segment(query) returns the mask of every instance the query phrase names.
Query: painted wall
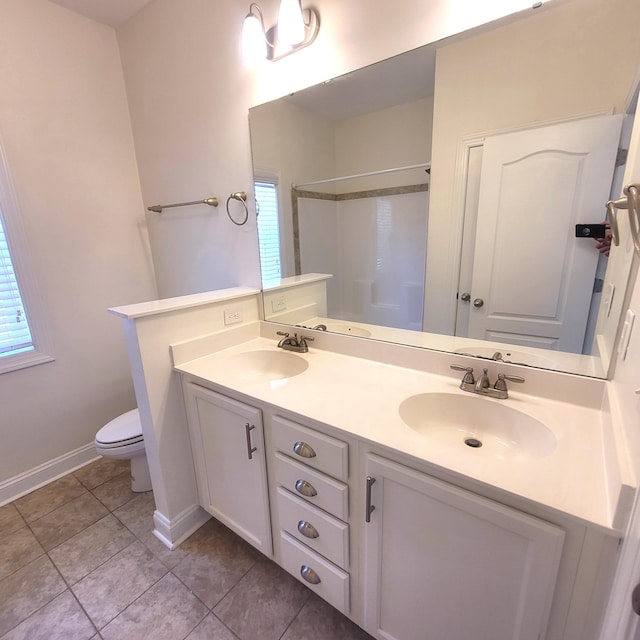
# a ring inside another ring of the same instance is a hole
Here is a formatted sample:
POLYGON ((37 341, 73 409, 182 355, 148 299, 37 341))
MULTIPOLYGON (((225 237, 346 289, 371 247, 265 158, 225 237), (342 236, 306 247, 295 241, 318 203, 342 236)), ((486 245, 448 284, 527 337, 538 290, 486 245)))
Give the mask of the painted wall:
POLYGON ((55 362, 0 375, 0 482, 92 443, 96 431, 111 418, 136 405, 121 326, 105 311, 111 306, 157 297, 145 227, 120 59, 114 31, 43 0, 4 0, 0 5, 0 127, 24 225, 30 261, 43 298, 53 342, 55 362))
POLYGON ((462 221, 453 188, 460 144, 463 136, 479 136, 551 121, 603 113, 624 113, 640 55, 640 43, 634 26, 637 22, 638 6, 636 0, 583 0, 550 8, 527 19, 440 49, 437 53, 432 163, 434 167, 430 208, 430 240, 427 250, 427 290, 425 298, 425 328, 436 333, 450 333, 454 322, 457 269, 462 221), (614 47, 602 46, 604 33, 616 34, 614 47))
MULTIPOLYGON (((428 162, 431 157, 433 106, 433 98, 427 98, 406 103, 337 122, 335 133, 336 163, 336 176, 344 176, 397 167, 408 166, 428 162)), ((337 185, 339 192, 354 191, 428 182, 428 176, 421 170, 416 172, 409 171, 342 182, 337 185)))
POLYGON ((283 277, 295 275, 294 239, 290 185, 301 181, 332 177, 335 171, 334 123, 287 101, 277 100, 266 104, 252 110, 250 115, 251 131, 251 143, 254 169, 259 176, 276 176, 278 180, 278 193, 282 260, 281 264, 283 277))

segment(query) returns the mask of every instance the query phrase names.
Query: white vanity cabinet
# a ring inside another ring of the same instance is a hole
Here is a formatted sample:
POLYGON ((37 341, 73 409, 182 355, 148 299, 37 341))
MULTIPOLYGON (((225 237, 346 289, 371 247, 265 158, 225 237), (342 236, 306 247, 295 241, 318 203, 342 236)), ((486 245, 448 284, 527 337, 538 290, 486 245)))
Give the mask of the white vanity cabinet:
POLYGON ((616 557, 617 536, 552 510, 487 487, 464 481, 425 463, 272 403, 238 393, 212 382, 209 389, 185 371, 183 388, 201 506, 276 562, 296 578, 379 640, 458 640, 596 640, 616 557))
POLYGON ((262 415, 262 411, 184 379, 183 388, 200 502, 203 508, 265 554, 272 556, 272 545, 262 415))
POLYGON ((377 637, 393 640, 449 640, 455 638, 472 638, 476 640, 537 640, 544 637, 552 601, 565 535, 559 527, 458 488, 369 452, 365 464, 367 486, 365 511, 368 515, 364 530, 365 548, 365 628, 377 637))

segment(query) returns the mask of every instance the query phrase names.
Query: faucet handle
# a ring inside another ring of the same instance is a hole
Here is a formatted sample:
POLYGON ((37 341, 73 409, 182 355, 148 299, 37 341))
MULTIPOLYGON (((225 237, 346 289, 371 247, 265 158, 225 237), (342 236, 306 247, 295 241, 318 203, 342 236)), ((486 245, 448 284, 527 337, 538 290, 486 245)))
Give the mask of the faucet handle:
POLYGON ((507 390, 506 380, 517 383, 524 383, 526 379, 520 376, 504 374, 505 373, 498 373, 497 379, 494 385, 494 389, 503 391, 507 390))
POLYGON ((277 335, 285 337, 289 337, 290 334, 287 332, 281 331, 277 331, 276 334, 277 335))
POLYGON ((298 343, 302 346, 306 345, 307 341, 314 341, 314 337, 308 336, 301 334, 298 343))
POLYGON ((475 379, 473 373, 473 368, 469 366, 466 367, 462 365, 456 364, 451 364, 450 368, 457 371, 464 371, 465 373, 461 385, 475 385, 475 379))

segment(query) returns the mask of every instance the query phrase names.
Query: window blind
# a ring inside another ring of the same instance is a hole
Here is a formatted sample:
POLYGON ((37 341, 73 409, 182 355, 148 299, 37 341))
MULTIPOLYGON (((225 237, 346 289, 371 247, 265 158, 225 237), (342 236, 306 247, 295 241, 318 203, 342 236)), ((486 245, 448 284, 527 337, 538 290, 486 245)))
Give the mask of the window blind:
POLYGON ((280 237, 278 215, 277 183, 262 181, 256 181, 254 187, 257 206, 257 220, 262 278, 263 286, 279 281, 281 277, 280 237))
POLYGON ((20 291, 17 282, 2 218, 2 213, 0 210, 0 358, 13 355, 34 349, 33 341, 20 291))

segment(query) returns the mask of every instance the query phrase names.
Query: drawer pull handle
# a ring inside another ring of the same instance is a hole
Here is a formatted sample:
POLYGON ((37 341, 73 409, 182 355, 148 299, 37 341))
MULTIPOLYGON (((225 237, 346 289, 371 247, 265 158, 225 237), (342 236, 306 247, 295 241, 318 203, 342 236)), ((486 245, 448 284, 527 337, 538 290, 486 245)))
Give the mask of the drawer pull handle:
POLYGON ((306 565, 302 565, 300 571, 302 578, 309 583, 315 585, 320 584, 321 580, 317 573, 313 569, 306 565))
POLYGON ((301 494, 306 497, 313 497, 317 495, 317 491, 309 482, 305 480, 299 479, 295 484, 295 489, 301 494))
POLYGON ((371 476, 367 476, 366 481, 366 496, 365 519, 366 523, 370 523, 371 519, 371 513, 375 510, 375 506, 371 504, 371 496, 372 486, 375 482, 375 478, 371 476))
POLYGON ((293 447, 293 452, 300 456, 307 459, 316 457, 316 453, 312 447, 308 444, 301 441, 297 441, 293 447))
POLYGON ((255 425, 251 425, 248 421, 245 425, 247 451, 248 459, 252 461, 253 453, 257 451, 257 448, 252 446, 251 437, 251 430, 255 429, 255 425))
POLYGON ((297 527, 299 533, 308 538, 313 539, 318 538, 319 534, 317 530, 313 525, 308 522, 304 520, 299 520, 297 527))

